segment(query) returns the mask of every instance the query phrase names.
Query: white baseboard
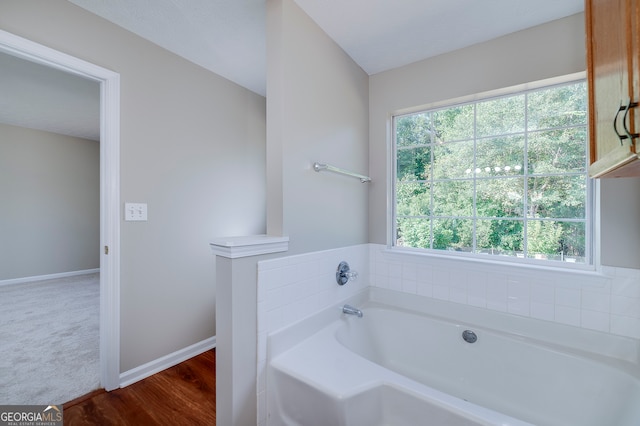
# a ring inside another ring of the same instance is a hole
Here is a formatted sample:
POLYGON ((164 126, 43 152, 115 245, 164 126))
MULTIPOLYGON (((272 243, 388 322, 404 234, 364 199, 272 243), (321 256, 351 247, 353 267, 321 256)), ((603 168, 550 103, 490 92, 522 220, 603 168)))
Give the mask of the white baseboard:
POLYGON ((125 387, 138 381, 178 364, 184 361, 216 347, 216 336, 212 337, 162 357, 120 374, 120 387, 125 387))
POLYGON ((27 277, 19 278, 12 279, 0 280, 0 286, 13 284, 17 284, 31 282, 53 279, 63 278, 68 277, 88 274, 101 272, 99 268, 59 273, 27 277))

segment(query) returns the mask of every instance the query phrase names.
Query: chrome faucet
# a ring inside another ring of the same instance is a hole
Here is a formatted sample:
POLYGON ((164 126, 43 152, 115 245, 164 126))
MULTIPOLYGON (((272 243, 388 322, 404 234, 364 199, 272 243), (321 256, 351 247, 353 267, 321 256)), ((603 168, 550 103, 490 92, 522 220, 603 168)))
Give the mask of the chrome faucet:
POLYGON ((349 264, 345 261, 341 261, 337 268, 336 275, 336 280, 339 285, 344 285, 350 280, 356 280, 358 277, 358 273, 351 270, 349 264))
POLYGON ((350 305, 346 304, 343 307, 342 312, 345 314, 351 315, 355 315, 360 318, 364 317, 362 311, 350 305))

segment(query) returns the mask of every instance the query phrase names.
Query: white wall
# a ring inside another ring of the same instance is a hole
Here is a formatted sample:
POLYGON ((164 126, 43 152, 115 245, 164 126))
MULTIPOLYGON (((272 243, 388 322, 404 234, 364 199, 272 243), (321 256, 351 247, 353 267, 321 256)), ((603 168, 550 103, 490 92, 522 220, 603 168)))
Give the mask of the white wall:
POLYGON ((290 236, 290 254, 351 245, 367 242, 368 184, 363 184, 357 179, 324 172, 319 174, 311 169, 314 161, 324 162, 363 174, 368 173, 368 76, 291 0, 267 0, 267 168, 268 172, 267 227, 269 235, 290 236))
POLYGON ((620 178, 618 179, 601 179, 600 184, 600 226, 598 242, 600 253, 600 261, 603 265, 618 266, 628 268, 640 269, 640 228, 637 223, 640 215, 640 178, 620 178))
MULTIPOLYGON (((370 169, 372 177, 378 184, 372 187, 369 197, 369 242, 387 244, 387 204, 389 165, 388 151, 390 136, 389 130, 391 114, 404 109, 549 78, 585 71, 586 61, 584 15, 581 13, 499 38, 393 70, 375 75, 370 77, 370 169)), ((602 226, 602 231, 594 243, 602 258, 602 265, 640 269, 640 228, 634 222, 640 211, 640 191, 634 190, 638 186, 639 179, 602 181, 602 203, 596 206, 602 226)))
POLYGON ((544 79, 586 70, 584 16, 579 14, 456 51, 412 64, 404 67, 370 76, 370 169, 372 178, 377 184, 371 188, 369 203, 369 242, 387 244, 387 178, 389 173, 388 146, 390 119, 392 113, 404 109, 544 79))
MULTIPOLYGON (((444 256, 411 255, 387 249, 385 245, 367 244, 310 253, 263 261, 258 264, 258 312, 259 342, 266 344, 267 335, 299 321, 339 302, 370 286, 511 314, 515 316, 533 318, 640 340, 640 269, 606 267, 600 272, 571 271, 482 261, 460 261, 444 256), (360 275, 359 279, 340 288, 335 281, 335 270, 340 260, 346 260, 360 275)), ((258 360, 266 361, 266 353, 262 352, 258 360)))
POLYGON ((471 261, 462 261, 443 256, 409 255, 386 249, 386 246, 371 244, 371 285, 379 287, 494 311, 498 311, 617 335, 640 339, 640 270, 625 268, 604 267, 599 272, 590 272, 512 265, 503 262, 471 261))
MULTIPOLYGON (((373 180, 369 194, 369 242, 369 262, 369 285, 491 310, 640 339, 640 270, 621 267, 603 267, 597 272, 570 271, 432 256, 414 255, 386 250, 387 228, 389 163, 389 127, 391 114, 402 109, 577 72, 585 71, 584 15, 573 16, 370 77, 369 92, 370 174, 373 180)), ((258 283, 258 424, 267 424, 264 375, 266 359, 266 341, 269 333, 296 322, 351 294, 338 288, 328 276, 335 271, 336 256, 361 263, 363 245, 317 252, 259 263, 258 283)), ((605 202, 615 202, 615 198, 632 191, 634 182, 613 181, 603 183, 605 202)), ((615 219, 606 205, 600 210, 605 222, 613 225, 615 219)), ((625 250, 634 246, 633 241, 626 241, 618 247, 611 245, 607 250, 625 250)), ((634 210, 624 216, 630 222, 638 213, 634 210)), ((626 200, 624 206, 635 206, 634 202, 626 200)))
POLYGON ((0 28, 7 31, 119 73, 121 77, 121 202, 143 202, 148 204, 148 222, 121 222, 121 371, 126 371, 209 338, 215 335, 215 266, 208 242, 215 236, 264 233, 266 228, 265 215, 265 99, 63 0, 0 1, 0 28))
POLYGON ((0 218, 0 280, 6 280, 87 270, 99 268, 99 228, 100 224, 99 197, 99 142, 4 124, 0 123, 0 199, 2 203, 0 218))
MULTIPOLYGON (((640 212, 640 197, 637 178, 601 181, 599 199, 596 204, 596 256, 605 267, 598 265, 598 271, 585 273, 470 261, 392 253, 379 246, 372 255, 372 285, 494 310, 567 324, 640 339, 640 260, 638 227, 633 225, 640 212)), ((582 71, 586 69, 584 14, 572 16, 394 70, 370 77, 370 169, 373 178, 386 183, 390 172, 388 150, 390 115, 396 111, 430 103, 582 71)), ((370 195, 370 242, 387 245, 387 186, 374 186, 370 195)))
MULTIPOLYGON (((640 270, 622 267, 605 267, 598 271, 585 272, 466 260, 456 260, 444 257, 405 254, 386 249, 387 235, 389 148, 388 144, 390 116, 395 111, 439 101, 578 72, 585 71, 584 16, 580 14, 370 77, 369 108, 370 158, 369 173, 373 180, 369 194, 369 240, 372 244, 309 253, 260 263, 258 279, 258 424, 267 424, 265 371, 267 335, 336 303, 363 288, 358 285, 345 289, 339 288, 332 279, 337 258, 360 264, 367 249, 369 285, 494 311, 569 325, 640 340, 640 270)), ((610 181, 603 183, 607 203, 632 190, 634 182, 610 181)), ((608 224, 614 224, 615 218, 604 205, 602 212, 608 224)), ((633 207, 630 213, 619 212, 629 221, 638 215, 633 207)), ((633 247, 632 241, 625 241, 617 250, 633 247)), ((635 202, 627 200, 623 206, 634 206, 635 202)))

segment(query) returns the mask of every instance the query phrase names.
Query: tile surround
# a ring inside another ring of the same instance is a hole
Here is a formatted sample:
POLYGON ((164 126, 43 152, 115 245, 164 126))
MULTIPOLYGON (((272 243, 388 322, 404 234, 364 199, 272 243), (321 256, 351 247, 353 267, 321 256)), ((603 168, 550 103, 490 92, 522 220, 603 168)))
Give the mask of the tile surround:
POLYGON ((322 310, 367 288, 370 281, 369 268, 369 249, 367 244, 343 248, 266 260, 258 263, 257 314, 258 349, 257 358, 257 389, 258 425, 266 425, 266 380, 267 334, 297 322, 322 310), (352 271, 357 271, 359 275, 357 279, 340 287, 336 282, 335 274, 338 264, 345 259, 349 264, 352 271))
POLYGON ((495 262, 474 262, 430 256, 406 254, 387 249, 385 245, 366 244, 281 258, 258 262, 258 425, 266 426, 266 379, 267 335, 341 301, 363 290, 369 285, 469 305, 474 307, 505 312, 515 315, 529 317, 640 339, 640 270, 622 268, 604 267, 597 273, 593 273, 535 268, 523 268, 518 265, 502 265, 495 262), (358 280, 341 287, 335 283, 335 270, 340 260, 346 260, 359 274, 358 280))
POLYGON ((640 339, 640 270, 623 268, 603 267, 601 271, 590 273, 581 271, 561 270, 554 271, 533 267, 524 269, 520 266, 452 260, 435 257, 397 253, 381 245, 370 244, 371 285, 488 309, 506 312, 516 315, 546 320, 640 339))

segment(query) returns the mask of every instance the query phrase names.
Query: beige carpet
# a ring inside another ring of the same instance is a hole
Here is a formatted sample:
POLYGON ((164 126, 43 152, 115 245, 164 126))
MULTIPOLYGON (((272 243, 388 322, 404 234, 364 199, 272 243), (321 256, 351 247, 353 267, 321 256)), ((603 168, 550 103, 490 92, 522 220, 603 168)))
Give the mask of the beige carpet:
POLYGON ((28 283, 0 286, 0 405, 35 404, 39 405, 62 404, 99 388, 99 274, 88 274, 64 278, 28 283))

